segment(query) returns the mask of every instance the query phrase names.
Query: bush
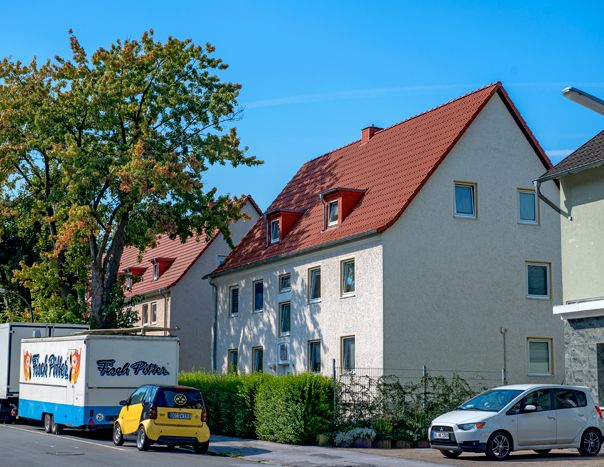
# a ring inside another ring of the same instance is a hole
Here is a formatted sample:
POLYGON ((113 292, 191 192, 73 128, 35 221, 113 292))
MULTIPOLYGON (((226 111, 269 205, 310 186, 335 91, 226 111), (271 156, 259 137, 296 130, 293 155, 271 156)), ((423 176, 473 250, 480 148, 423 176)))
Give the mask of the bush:
POLYGON ((341 432, 336 435, 335 440, 335 445, 338 447, 349 447, 358 439, 368 439, 372 442, 376 437, 376 433, 374 429, 368 428, 360 428, 355 428, 346 432, 341 432))

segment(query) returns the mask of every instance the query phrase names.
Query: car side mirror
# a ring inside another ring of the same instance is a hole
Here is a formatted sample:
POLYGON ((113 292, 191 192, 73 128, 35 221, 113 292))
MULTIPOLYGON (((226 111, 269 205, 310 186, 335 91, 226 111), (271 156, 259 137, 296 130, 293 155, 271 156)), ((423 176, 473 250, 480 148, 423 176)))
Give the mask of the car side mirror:
POLYGON ((128 405, 128 401, 126 400, 121 400, 119 403, 120 406, 126 406, 128 405))
POLYGON ((535 405, 529 404, 525 406, 524 405, 523 412, 533 412, 537 411, 537 407, 535 405))

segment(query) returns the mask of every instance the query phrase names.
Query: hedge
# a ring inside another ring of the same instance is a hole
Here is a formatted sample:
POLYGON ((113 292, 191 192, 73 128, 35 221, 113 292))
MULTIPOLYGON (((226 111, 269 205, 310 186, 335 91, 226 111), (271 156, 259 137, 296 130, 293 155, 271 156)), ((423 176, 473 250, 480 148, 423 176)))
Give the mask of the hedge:
POLYGON ((301 444, 314 442, 317 435, 330 430, 333 419, 333 392, 331 380, 325 376, 310 374, 276 376, 259 373, 248 375, 238 375, 234 374, 222 375, 199 372, 189 372, 180 374, 179 383, 198 388, 204 397, 208 411, 208 424, 213 432, 240 437, 256 437, 260 439, 284 443, 301 444))

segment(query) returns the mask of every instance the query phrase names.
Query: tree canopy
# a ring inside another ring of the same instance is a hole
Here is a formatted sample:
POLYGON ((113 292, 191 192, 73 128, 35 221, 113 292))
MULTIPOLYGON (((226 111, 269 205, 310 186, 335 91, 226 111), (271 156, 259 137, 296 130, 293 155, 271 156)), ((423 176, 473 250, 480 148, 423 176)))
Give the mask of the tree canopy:
POLYGON ((237 100, 241 85, 221 80, 219 73, 228 67, 214 55, 214 47, 169 37, 165 42, 155 40, 151 30, 137 40, 117 41, 108 48, 100 48, 89 56, 74 35, 70 37, 72 56, 68 59, 57 57, 41 65, 34 59, 29 65, 6 58, 0 62, 0 216, 17 224, 19 232, 26 232, 37 256, 34 262, 21 261, 12 278, 30 291, 34 308, 46 318, 55 321, 84 321, 103 327, 125 324, 119 264, 125 246, 132 245, 142 251, 155 243, 158 233, 180 238, 221 233, 230 241, 229 224, 243 216, 241 209, 244 198, 218 194, 216 188, 205 186, 203 176, 211 164, 252 165, 261 163, 241 146, 234 122, 242 115, 237 100))

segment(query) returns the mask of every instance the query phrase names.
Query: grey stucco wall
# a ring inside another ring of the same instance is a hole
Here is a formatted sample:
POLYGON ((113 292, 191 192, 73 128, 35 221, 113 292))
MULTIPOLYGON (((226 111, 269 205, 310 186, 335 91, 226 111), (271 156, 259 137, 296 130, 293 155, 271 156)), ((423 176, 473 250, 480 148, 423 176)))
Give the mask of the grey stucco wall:
MULTIPOLYGON (((540 225, 518 224, 517 188, 531 189, 533 180, 543 173, 544 167, 500 99, 496 94, 470 127, 394 226, 384 232, 384 365, 389 368, 420 368, 425 364, 428 368, 479 371, 495 385, 503 363, 502 327, 507 329, 507 374, 509 382, 559 382, 564 378, 563 323, 552 315, 552 305, 561 303, 560 247, 560 222, 557 213, 540 203, 540 225), (527 337, 549 337, 554 341, 554 371, 551 377, 528 376, 527 337), (526 261, 542 261, 551 263, 553 300, 527 299, 526 261), (478 216, 477 220, 454 218, 454 180, 477 182, 478 216)), ((552 199, 558 199, 558 190, 553 183, 543 187, 546 195, 552 199)))
POLYGON ((562 266, 563 270, 564 292, 564 301, 604 297, 604 167, 598 167, 561 178, 561 191, 560 195, 561 207, 572 215, 572 222, 561 216, 562 266))

